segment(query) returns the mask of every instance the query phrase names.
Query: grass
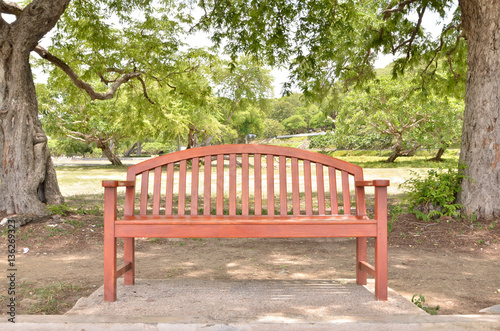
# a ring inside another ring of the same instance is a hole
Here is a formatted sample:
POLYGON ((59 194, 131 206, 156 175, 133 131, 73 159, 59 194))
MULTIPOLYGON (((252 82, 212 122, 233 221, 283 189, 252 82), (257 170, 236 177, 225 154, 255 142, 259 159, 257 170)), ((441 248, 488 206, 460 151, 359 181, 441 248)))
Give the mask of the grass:
POLYGON ((24 299, 30 299, 31 304, 25 304, 25 307, 21 306, 22 314, 56 315, 68 310, 73 305, 72 301, 64 300, 65 298, 73 296, 81 297, 83 290, 80 286, 69 284, 60 283, 43 287, 33 288, 33 283, 23 282, 19 284, 20 293, 24 299))
POLYGON ((347 156, 347 151, 321 152, 323 153, 346 161, 360 166, 364 168, 447 168, 451 167, 456 168, 458 164, 458 150, 453 149, 445 151, 442 162, 437 162, 427 161, 435 155, 435 151, 428 151, 426 150, 418 151, 415 156, 407 157, 399 157, 392 163, 385 162, 392 151, 382 151, 380 156, 378 151, 350 151, 349 156, 347 156))

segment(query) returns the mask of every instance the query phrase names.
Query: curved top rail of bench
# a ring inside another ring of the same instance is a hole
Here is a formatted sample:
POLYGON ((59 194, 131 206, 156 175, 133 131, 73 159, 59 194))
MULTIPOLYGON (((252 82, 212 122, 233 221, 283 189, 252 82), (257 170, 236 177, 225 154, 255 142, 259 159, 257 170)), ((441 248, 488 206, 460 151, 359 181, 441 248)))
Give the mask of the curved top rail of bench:
POLYGON ((128 168, 128 176, 136 175, 148 170, 164 165, 198 157, 234 154, 255 154, 281 156, 296 158, 300 160, 308 160, 312 162, 321 164, 345 171, 355 176, 356 180, 362 180, 363 176, 361 167, 320 153, 303 150, 295 148, 270 145, 246 144, 232 144, 228 145, 215 145, 184 150, 163 155, 137 164, 128 168))

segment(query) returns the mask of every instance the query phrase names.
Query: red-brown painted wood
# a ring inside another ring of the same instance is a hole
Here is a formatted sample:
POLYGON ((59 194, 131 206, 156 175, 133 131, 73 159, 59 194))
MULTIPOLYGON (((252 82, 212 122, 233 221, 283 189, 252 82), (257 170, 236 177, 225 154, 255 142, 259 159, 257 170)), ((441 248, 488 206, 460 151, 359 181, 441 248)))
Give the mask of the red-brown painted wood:
POLYGON ((180 161, 179 170, 179 178, 178 205, 178 215, 183 215, 185 214, 186 192, 186 182, 187 162, 186 160, 182 160, 180 161))
POLYGON ((154 181, 153 202, 153 215, 159 215, 160 211, 161 186, 161 181, 162 167, 156 167, 154 171, 154 181))
POLYGON ((104 273, 104 301, 116 301, 116 239, 115 226, 116 214, 117 192, 116 187, 105 187, 104 194, 104 273))
POLYGON ((235 155, 234 153, 229 155, 229 215, 236 215, 236 200, 237 194, 236 189, 237 185, 236 166, 236 153, 235 155))
POLYGON ((219 215, 223 215, 224 201, 224 155, 220 154, 221 155, 217 155, 217 172, 216 195, 216 214, 219 215))
POLYGON ((209 155, 204 157, 204 210, 203 214, 206 215, 210 215, 211 213, 211 156, 209 155))
POLYGON ((311 165, 309 160, 305 160, 303 161, 304 169, 304 175, 305 197, 305 207, 306 215, 313 215, 312 194, 311 173, 311 165))
POLYGON ((166 191, 166 197, 165 195, 166 200, 165 213, 167 215, 172 215, 173 203, 173 197, 174 191, 173 193, 174 181, 174 165, 173 163, 169 163, 168 165, 167 163, 167 170, 166 191))
POLYGON ((249 155, 247 154, 243 154, 242 157, 242 191, 242 215, 249 215, 249 155))
POLYGON ((254 157, 254 195, 255 215, 261 215, 262 213, 262 189, 261 166, 261 154, 255 154, 254 157))
POLYGON ((293 215, 296 215, 294 216, 300 215, 300 193, 299 178, 298 159, 296 158, 292 158, 291 161, 292 186, 292 193, 293 215))
POLYGON ((266 160, 267 158, 267 164, 266 162, 267 168, 267 215, 274 215, 274 204, 275 206, 274 199, 274 156, 270 154, 268 154, 266 160))
POLYGON ((329 167, 329 174, 330 194, 331 210, 331 214, 334 215, 338 215, 338 199, 337 192, 336 173, 336 169, 332 167, 329 167))
POLYGON ((280 194, 280 215, 287 215, 287 180, 286 161, 286 157, 282 155, 280 156, 279 157, 279 172, 280 194))
POLYGON ((141 185, 140 206, 140 215, 144 216, 145 215, 147 214, 148 192, 149 176, 149 170, 147 170, 142 173, 141 180, 141 185))
POLYGON ((191 199, 190 210, 191 208, 190 214, 193 215, 197 215, 198 213, 198 197, 199 175, 199 158, 197 157, 192 159, 192 163, 191 184, 191 199))
POLYGON ((350 199, 349 178, 349 174, 345 171, 341 171, 342 187, 343 202, 343 206, 344 214, 347 215, 351 215, 351 204, 350 199))
POLYGON ((358 284, 365 284, 367 275, 375 276, 375 291, 377 300, 387 300, 387 192, 388 180, 365 181, 360 167, 321 154, 284 147, 256 145, 225 145, 191 149, 169 154, 134 165, 127 172, 127 181, 102 181, 105 188, 104 227, 104 301, 114 301, 116 297, 116 278, 123 275, 125 284, 133 284, 135 268, 134 253, 134 237, 226 238, 268 237, 272 238, 301 237, 356 237, 356 274, 358 284), (204 215, 197 215, 198 204, 199 162, 200 158, 204 159, 204 215), (366 208, 364 186, 375 186, 375 219, 369 219, 366 215, 366 208), (266 155, 267 195, 267 205, 268 215, 262 215, 262 155, 266 155), (211 159, 216 158, 216 215, 211 215, 211 159), (123 220, 116 220, 117 188, 125 185, 125 211, 123 220), (185 215, 187 182, 187 161, 192 161, 191 188, 191 215, 185 215), (254 199, 255 215, 250 215, 250 166, 249 155, 254 155, 254 199), (288 214, 286 159, 291 159, 292 215, 288 214), (344 215, 338 215, 336 169, 341 171, 344 215), (116 237, 124 237, 124 265, 116 270, 116 237), (152 215, 147 215, 148 187, 149 174, 154 170, 153 207, 152 215), (304 174, 305 215, 300 215, 300 177, 299 164, 303 164, 304 174), (159 215, 161 200, 161 172, 165 165, 166 169, 165 215, 159 215), (367 237, 375 237, 375 267, 367 263, 367 237), (142 183, 140 189, 140 215, 134 214, 135 185, 137 176, 141 176, 142 183), (328 168, 330 202, 332 215, 326 215, 326 197, 323 166, 328 168), (279 161, 279 200, 274 199, 274 158, 279 161), (356 213, 351 215, 351 201, 349 189, 349 176, 354 176, 356 213), (224 215, 224 180, 229 184, 229 215, 224 215), (179 195, 178 214, 173 216, 173 196, 179 195), (175 164, 179 164, 179 184, 174 192, 175 164), (224 155, 229 155, 229 172, 224 171, 224 155), (315 164, 316 184, 313 188, 311 163, 315 164), (237 168, 239 155, 241 155, 241 184, 237 168), (318 215, 315 215, 313 196, 317 197, 318 215), (273 215, 278 202, 281 215, 273 215), (240 199, 242 215, 236 215, 240 199))
POLYGON ((317 188, 318 212, 319 215, 326 215, 325 200, 324 177, 323 174, 323 165, 321 164, 316 164, 316 168, 317 188))
MULTIPOLYGON (((127 267, 124 273, 124 285, 135 285, 135 238, 130 237, 128 238, 123 238, 124 242, 124 263, 127 267)), ((121 276, 115 275, 116 279, 121 276)))

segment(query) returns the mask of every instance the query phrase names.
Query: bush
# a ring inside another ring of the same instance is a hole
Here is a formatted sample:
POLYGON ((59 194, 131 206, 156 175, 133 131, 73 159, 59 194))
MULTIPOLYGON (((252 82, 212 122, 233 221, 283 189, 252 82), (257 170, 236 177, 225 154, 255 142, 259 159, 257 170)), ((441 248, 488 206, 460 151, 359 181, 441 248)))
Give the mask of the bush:
POLYGON ((282 122, 282 124, 285 128, 288 133, 295 134, 302 133, 306 131, 307 131, 307 124, 302 116, 298 115, 294 115, 294 116, 289 117, 282 122))
POLYGON ((69 138, 53 138, 48 140, 48 145, 52 155, 57 156, 85 156, 85 154, 91 154, 93 151, 91 147, 85 142, 69 138))
POLYGON ((460 183, 465 177, 463 174, 463 167, 459 167, 459 170, 449 169, 447 171, 431 169, 427 171, 427 176, 421 177, 412 171, 412 177, 404 182, 401 186, 405 191, 405 200, 408 204, 408 210, 420 219, 427 220, 444 216, 457 216, 462 205, 455 203, 457 194, 460 190, 460 183))
POLYGON ((276 120, 272 119, 265 119, 264 122, 264 128, 262 134, 263 138, 270 138, 282 135, 285 133, 285 128, 281 123, 276 120))
POLYGON ((333 148, 334 146, 335 141, 334 139, 334 135, 331 131, 327 131, 327 133, 323 135, 320 135, 311 137, 310 141, 309 148, 320 148, 318 149, 333 148))

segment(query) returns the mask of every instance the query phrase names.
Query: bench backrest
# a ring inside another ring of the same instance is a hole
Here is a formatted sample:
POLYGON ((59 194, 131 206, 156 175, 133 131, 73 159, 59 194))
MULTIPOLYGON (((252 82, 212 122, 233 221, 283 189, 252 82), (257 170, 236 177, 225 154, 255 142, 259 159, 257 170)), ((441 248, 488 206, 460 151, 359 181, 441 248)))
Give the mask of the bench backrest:
MULTIPOLYGON (((139 215, 222 215, 226 214, 233 215, 326 215, 351 214, 351 203, 355 202, 357 215, 366 215, 364 190, 356 189, 352 200, 350 190, 350 182, 364 179, 361 167, 318 153, 286 147, 253 145, 220 145, 196 148, 172 153, 148 160, 132 166, 128 169, 127 180, 136 181, 136 188, 140 192, 139 215)), ((135 211, 135 188, 128 188, 126 194, 124 215, 133 215, 135 211)))

